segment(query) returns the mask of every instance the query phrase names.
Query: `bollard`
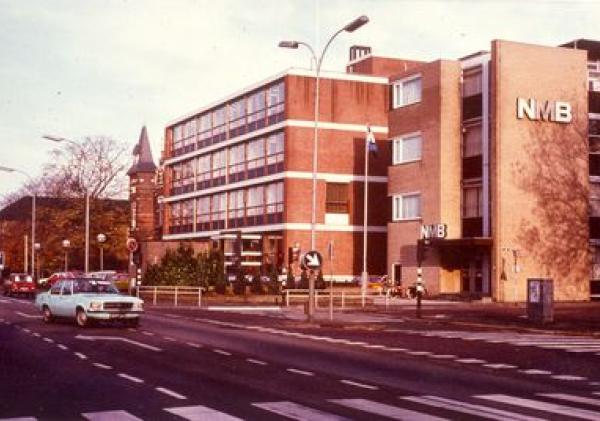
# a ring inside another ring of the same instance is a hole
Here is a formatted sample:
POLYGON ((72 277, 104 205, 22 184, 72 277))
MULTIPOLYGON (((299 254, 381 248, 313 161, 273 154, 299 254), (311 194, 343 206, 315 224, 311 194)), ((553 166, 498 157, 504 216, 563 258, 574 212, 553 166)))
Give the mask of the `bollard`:
POLYGON ((177 307, 178 305, 178 287, 175 287, 174 300, 174 306, 177 307))
POLYGON ((286 289, 286 307, 289 307, 290 303, 290 290, 288 289, 286 289))
POLYGON ((153 292, 153 305, 155 305, 156 307, 157 301, 157 288, 155 285, 153 292))
POLYGON ((202 288, 199 288, 198 291, 198 307, 201 307, 202 292, 202 288))
POLYGON ((345 308, 345 291, 342 291, 341 294, 341 305, 343 311, 345 308))

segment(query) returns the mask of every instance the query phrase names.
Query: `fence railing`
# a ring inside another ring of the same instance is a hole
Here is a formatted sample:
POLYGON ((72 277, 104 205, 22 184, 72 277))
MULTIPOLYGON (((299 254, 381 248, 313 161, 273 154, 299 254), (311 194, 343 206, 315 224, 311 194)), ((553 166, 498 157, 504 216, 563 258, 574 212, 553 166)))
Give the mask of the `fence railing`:
MULTIPOLYGON (((363 296, 360 292, 352 291, 321 290, 315 290, 315 307, 319 308, 320 306, 325 307, 331 305, 339 307, 343 310, 347 305, 356 304, 362 304, 363 296)), ((309 289, 288 289, 283 292, 285 296, 285 305, 288 306, 295 301, 306 302, 308 298, 309 289)), ((370 292, 363 297, 366 302, 373 302, 374 298, 382 296, 380 293, 370 292)))
POLYGON ((137 296, 147 302, 152 302, 153 306, 164 303, 172 304, 175 306, 184 305, 201 307, 203 291, 201 287, 179 286, 139 286, 136 291, 137 296))

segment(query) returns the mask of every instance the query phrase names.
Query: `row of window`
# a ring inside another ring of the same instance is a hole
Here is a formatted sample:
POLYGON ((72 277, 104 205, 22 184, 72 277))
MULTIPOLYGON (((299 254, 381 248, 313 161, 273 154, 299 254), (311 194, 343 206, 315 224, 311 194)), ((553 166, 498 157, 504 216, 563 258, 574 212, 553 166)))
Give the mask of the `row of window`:
POLYGON ((279 131, 268 136, 257 138, 226 148, 215 151, 184 162, 178 163, 171 166, 172 176, 171 193, 175 195, 191 191, 204 189, 281 172, 284 170, 284 145, 285 141, 283 132, 279 131))
POLYGON ((282 218, 284 198, 283 181, 264 185, 255 186, 248 188, 235 190, 183 201, 170 204, 171 218, 171 233, 186 232, 193 231, 194 217, 196 225, 196 231, 202 231, 220 229, 244 226, 261 225, 267 223, 280 223, 282 218))
POLYGON ((175 156, 208 146, 264 127, 282 121, 284 112, 285 92, 285 85, 282 81, 243 96, 219 107, 188 120, 173 127, 173 146, 172 155, 175 156))

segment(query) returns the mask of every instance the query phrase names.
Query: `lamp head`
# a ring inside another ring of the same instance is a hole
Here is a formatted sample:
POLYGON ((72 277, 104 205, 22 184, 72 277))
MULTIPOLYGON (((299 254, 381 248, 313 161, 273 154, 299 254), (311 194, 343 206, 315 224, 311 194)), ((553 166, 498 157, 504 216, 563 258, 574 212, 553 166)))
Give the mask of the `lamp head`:
POLYGON ((43 135, 42 138, 55 142, 62 142, 66 139, 60 137, 49 135, 43 135))
POLYGON ((16 171, 15 169, 10 167, 0 166, 0 171, 7 172, 11 173, 16 171))
POLYGON ((346 25, 343 29, 347 32, 353 32, 364 25, 369 22, 369 18, 365 15, 362 15, 346 25))
POLYGON ((300 44, 296 41, 280 41, 278 45, 279 47, 284 48, 297 49, 299 45, 300 44))

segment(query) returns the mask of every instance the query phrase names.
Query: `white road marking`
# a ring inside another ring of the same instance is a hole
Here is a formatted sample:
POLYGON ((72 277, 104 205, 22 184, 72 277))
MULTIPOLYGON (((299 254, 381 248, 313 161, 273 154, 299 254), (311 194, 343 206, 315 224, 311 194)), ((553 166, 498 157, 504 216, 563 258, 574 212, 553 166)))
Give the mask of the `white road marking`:
POLYGON ((496 363, 494 364, 485 364, 482 366, 494 369, 512 369, 517 368, 517 366, 509 364, 496 363))
POLYGON ((365 399, 334 399, 329 401, 340 405, 361 411, 386 417, 398 420, 429 421, 437 421, 444 420, 446 419, 419 412, 377 402, 365 399))
POLYGON ((39 333, 35 332, 34 331, 33 336, 37 337, 41 337, 41 335, 39 333))
POLYGON ((435 396, 408 396, 406 397, 401 397, 401 399, 425 405, 463 413, 478 416, 483 418, 492 419, 503 421, 508 419, 518 421, 541 421, 543 418, 528 416, 509 411, 497 409, 496 408, 473 404, 435 396))
POLYGON ((142 331, 142 335, 143 334, 147 336, 154 336, 155 334, 151 332, 147 331, 142 331))
POLYGON ((396 352, 404 352, 409 351, 405 348, 402 348, 390 347, 385 349, 387 350, 385 351, 396 352))
POLYGON ((229 352, 223 350, 217 349, 213 349, 213 352, 223 355, 227 356, 231 356, 232 354, 229 352))
POLYGON ((118 373, 119 378, 120 377, 136 383, 144 383, 144 380, 137 377, 132 376, 124 373, 118 373))
POLYGON ((455 361, 460 363, 469 364, 483 364, 488 363, 484 360, 472 358, 466 358, 464 359, 456 359, 455 361))
POLYGON ((137 329, 135 328, 129 328, 126 330, 133 332, 137 332, 137 329))
POLYGON ((339 381, 341 382, 341 383, 361 388, 365 389, 374 390, 380 389, 376 386, 371 385, 352 381, 350 380, 343 379, 339 381))
POLYGON ((79 358, 83 360, 86 360, 87 358, 88 357, 84 354, 77 352, 75 352, 74 355, 75 355, 79 358))
POLYGON ((57 347, 60 348, 60 349, 65 351, 69 349, 68 347, 62 344, 57 344, 57 347))
POLYGON ((255 307, 245 306, 208 306, 207 309, 209 311, 225 311, 223 312, 231 311, 235 312, 236 311, 277 311, 275 312, 281 311, 281 307, 277 306, 259 306, 255 307))
POLYGON ((101 363, 93 363, 93 364, 95 367, 103 369, 108 370, 112 369, 112 366, 103 364, 101 363))
POLYGON ((163 339, 169 341, 174 342, 178 341, 174 338, 170 337, 163 337, 163 339))
POLYGON ((246 361, 253 364, 260 365, 264 365, 262 366, 268 365, 268 363, 263 361, 250 358, 247 358, 246 361))
POLYGON ((82 413, 81 415, 86 419, 92 421, 144 421, 126 411, 120 410, 116 410, 114 411, 108 411, 88 413, 82 413))
POLYGON ((302 375, 307 376, 314 376, 314 373, 312 372, 301 370, 293 368, 287 368, 286 371, 293 373, 302 375))
POLYGON ((500 394, 491 394, 489 395, 483 395, 473 396, 476 398, 527 408, 549 412, 570 417, 592 420, 600 420, 600 415, 598 412, 576 408, 568 406, 529 399, 521 398, 513 396, 500 394))
POLYGON ((43 339, 44 341, 49 343, 53 343, 55 342, 54 340, 50 338, 44 337, 43 339))
POLYGON ((184 400, 188 398, 185 396, 168 389, 161 387, 156 387, 155 390, 162 393, 180 400, 184 400))
POLYGON ((288 401, 282 401, 280 402, 274 402, 252 403, 252 405, 262 409, 294 420, 305 421, 326 421, 330 420, 335 421, 347 420, 347 418, 342 417, 329 413, 288 401))
POLYGON ((31 318, 40 319, 43 317, 40 315, 35 315, 27 314, 19 311, 15 311, 16 314, 26 318, 31 318))
POLYGON ((371 349, 382 349, 386 347, 383 345, 377 345, 365 344, 367 345, 363 345, 363 347, 371 349))
POLYGON ((0 421, 37 421, 37 418, 33 417, 19 417, 17 418, 6 418, 0 419, 0 421))
POLYGON ((27 333, 30 333, 31 331, 31 330, 27 328, 23 328, 23 331, 27 333))
POLYGON ((569 394, 557 393, 539 393, 536 395, 550 398, 559 400, 563 400, 576 403, 580 403, 589 405, 594 406, 600 406, 600 399, 596 399, 578 396, 569 394))
POLYGON ((436 359, 456 359, 457 357, 456 355, 446 354, 435 354, 430 356, 430 357, 436 359))
POLYGON ((532 375, 551 375, 552 373, 551 371, 535 369, 524 369, 519 371, 522 372, 522 373, 532 375))
POLYGON ((198 405, 199 406, 176 407, 163 409, 166 411, 190 421, 243 421, 243 420, 220 411, 204 406, 198 405))
POLYGON ((430 355, 433 353, 426 351, 407 351, 406 354, 416 356, 425 356, 430 355))
POLYGON ((187 342, 186 345, 187 345, 194 348, 201 348, 204 347, 200 344, 189 342, 187 342))
POLYGON ((77 339, 92 341, 100 340, 117 341, 121 341, 136 346, 157 352, 159 352, 163 349, 156 347, 143 343, 126 338, 113 336, 94 336, 78 335, 74 337, 77 339))
POLYGON ((579 376, 571 375, 552 375, 554 376, 550 376, 554 379, 568 381, 583 381, 588 380, 586 379, 588 378, 579 376))

